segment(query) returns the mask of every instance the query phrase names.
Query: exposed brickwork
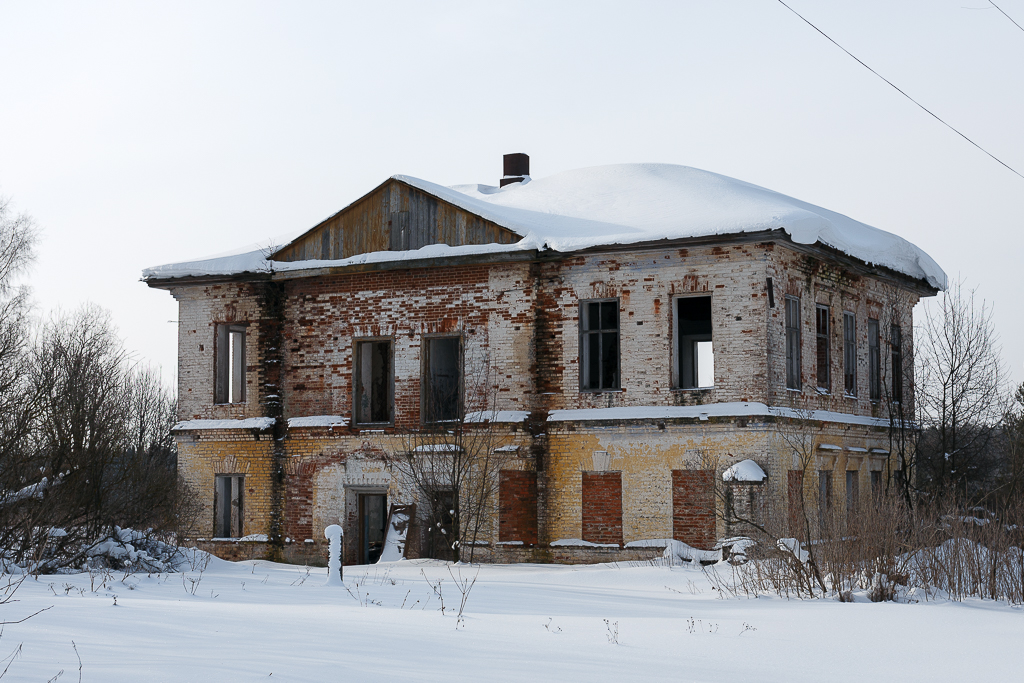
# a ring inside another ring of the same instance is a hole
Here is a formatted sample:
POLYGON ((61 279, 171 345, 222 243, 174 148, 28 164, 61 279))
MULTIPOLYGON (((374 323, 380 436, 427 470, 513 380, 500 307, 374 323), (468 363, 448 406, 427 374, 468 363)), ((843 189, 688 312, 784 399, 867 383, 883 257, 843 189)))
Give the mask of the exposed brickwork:
POLYGON ((529 471, 502 470, 500 474, 499 487, 499 542, 519 541, 529 545, 538 543, 537 522, 537 473, 529 471))
POLYGON ((582 540, 602 544, 623 544, 622 523, 622 480, 620 472, 582 472, 582 540))
POLYGON ((715 544, 715 507, 713 481, 715 474, 714 470, 672 470, 673 538, 696 548, 709 549, 715 544))

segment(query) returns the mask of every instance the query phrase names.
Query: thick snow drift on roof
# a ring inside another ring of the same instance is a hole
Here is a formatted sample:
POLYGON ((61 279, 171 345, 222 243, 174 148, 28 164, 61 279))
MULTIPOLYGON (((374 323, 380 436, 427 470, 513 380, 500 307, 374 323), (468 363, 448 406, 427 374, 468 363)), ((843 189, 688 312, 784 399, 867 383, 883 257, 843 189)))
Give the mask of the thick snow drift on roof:
POLYGON ((837 213, 749 183, 694 168, 668 164, 621 164, 573 170, 500 188, 481 185, 446 187, 412 177, 397 174, 394 178, 516 232, 524 238, 519 244, 452 247, 437 245, 412 252, 377 252, 339 261, 267 262, 261 251, 207 260, 165 265, 145 270, 143 278, 157 278, 288 270, 434 257, 462 253, 542 248, 570 251, 597 246, 784 229, 797 244, 824 244, 871 264, 884 266, 944 289, 947 275, 927 254, 906 240, 837 213))
POLYGON ((723 472, 722 477, 724 481, 755 482, 761 482, 765 480, 767 476, 760 466, 753 460, 747 459, 732 465, 723 472))

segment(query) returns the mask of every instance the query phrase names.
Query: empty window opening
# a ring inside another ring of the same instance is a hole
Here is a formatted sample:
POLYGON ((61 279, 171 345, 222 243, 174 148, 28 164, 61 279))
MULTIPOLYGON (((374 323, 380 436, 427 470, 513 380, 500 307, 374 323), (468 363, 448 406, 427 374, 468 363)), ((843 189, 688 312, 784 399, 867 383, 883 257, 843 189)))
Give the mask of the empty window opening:
POLYGON ((891 325, 891 335, 890 342, 891 346, 892 392, 892 400, 896 403, 903 403, 903 373, 902 350, 902 338, 900 325, 891 325))
POLYGON ((441 422, 456 421, 460 418, 461 406, 461 357, 459 337, 440 337, 426 339, 424 411, 427 422, 441 422))
POLYGON ((852 396, 857 395, 856 376, 856 320, 853 312, 844 312, 843 321, 843 349, 844 371, 844 390, 847 395, 852 396))
POLYGON ((870 478, 871 494, 876 502, 880 500, 882 493, 882 471, 870 471, 870 478))
POLYGON ((216 329, 217 333, 216 346, 216 361, 215 402, 220 404, 231 403, 241 403, 245 401, 245 341, 246 331, 244 325, 219 324, 216 329))
POLYGON ((880 343, 879 322, 875 319, 868 319, 868 326, 869 375, 869 388, 870 400, 877 401, 880 399, 881 390, 880 343))
POLYGON ((364 564, 374 564, 379 560, 384 546, 385 536, 385 528, 387 520, 386 495, 382 494, 359 494, 359 546, 360 552, 359 563, 364 564))
POLYGON ((239 538, 243 536, 243 521, 244 475, 215 475, 214 505, 215 514, 214 525, 214 536, 218 538, 239 538))
POLYGON ((818 304, 816 308, 816 365, 817 387, 826 391, 830 391, 830 346, 829 342, 830 328, 830 316, 829 307, 818 304))
POLYGON ((431 506, 427 532, 429 556, 434 559, 449 560, 454 559, 454 544, 458 539, 459 530, 458 525, 459 516, 458 499, 454 491, 446 489, 431 492, 430 497, 431 506))
POLYGON ((619 364, 619 332, 618 299, 601 301, 586 301, 581 303, 580 317, 581 323, 580 355, 581 389, 594 391, 615 390, 620 389, 619 364))
POLYGON ((393 367, 390 341, 361 341, 356 343, 356 369, 355 394, 356 422, 361 424, 374 423, 390 423, 393 419, 393 367))
POLYGON ((801 355, 800 306, 800 300, 795 297, 787 296, 785 300, 786 357, 786 384, 787 388, 800 390, 802 386, 800 369, 801 363, 801 355))
POLYGON ((678 352, 677 365, 679 376, 679 387, 684 389, 697 388, 709 388, 714 386, 714 353, 713 346, 711 297, 682 297, 677 299, 677 318, 678 352))

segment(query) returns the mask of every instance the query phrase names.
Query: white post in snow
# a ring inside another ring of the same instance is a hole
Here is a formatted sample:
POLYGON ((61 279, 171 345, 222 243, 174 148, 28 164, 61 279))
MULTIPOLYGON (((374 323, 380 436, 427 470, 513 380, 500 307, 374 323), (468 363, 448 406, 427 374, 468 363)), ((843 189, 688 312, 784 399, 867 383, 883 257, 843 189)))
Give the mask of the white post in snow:
POLYGON ((338 586, 343 585, 341 569, 341 542, 343 535, 342 527, 333 523, 325 529, 324 534, 329 541, 328 579, 327 584, 329 586, 333 585, 338 586))

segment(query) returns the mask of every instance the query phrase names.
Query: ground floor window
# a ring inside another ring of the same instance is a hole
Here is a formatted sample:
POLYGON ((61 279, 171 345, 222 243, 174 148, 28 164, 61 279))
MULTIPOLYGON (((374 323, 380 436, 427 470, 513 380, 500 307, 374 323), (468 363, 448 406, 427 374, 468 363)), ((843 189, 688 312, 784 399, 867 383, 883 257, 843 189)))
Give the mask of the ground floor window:
POLYGON ((214 506, 215 513, 214 526, 214 536, 218 538, 239 538, 244 535, 243 530, 244 475, 215 475, 214 506))
POLYGON ((380 493, 359 494, 359 530, 359 564, 374 564, 379 560, 384 547, 385 537, 385 528, 387 521, 387 499, 385 494, 380 493))

